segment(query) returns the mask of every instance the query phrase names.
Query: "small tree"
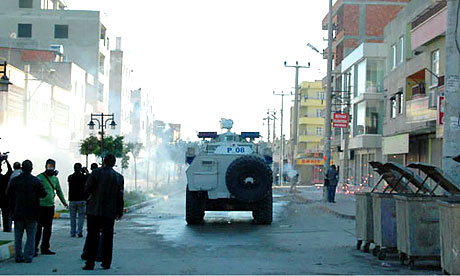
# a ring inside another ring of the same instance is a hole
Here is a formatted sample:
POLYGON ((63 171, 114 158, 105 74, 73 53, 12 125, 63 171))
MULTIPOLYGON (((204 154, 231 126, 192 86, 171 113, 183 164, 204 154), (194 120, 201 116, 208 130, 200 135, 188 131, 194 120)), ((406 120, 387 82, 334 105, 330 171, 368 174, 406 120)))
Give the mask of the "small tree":
POLYGON ((117 158, 122 158, 124 153, 124 147, 123 143, 124 137, 122 136, 116 136, 115 138, 112 136, 108 136, 104 138, 104 153, 101 153, 99 148, 98 156, 101 157, 107 152, 107 153, 111 153, 117 158))
POLYGON ((87 138, 83 140, 80 146, 80 152, 81 154, 86 156, 86 167, 88 167, 88 155, 93 154, 97 154, 97 152, 100 152, 100 143, 98 138, 92 135, 87 138))
POLYGON ((80 153, 86 156, 86 165, 88 168, 88 155, 93 154, 99 157, 103 158, 106 152, 111 153, 117 158, 122 158, 126 155, 125 148, 123 143, 124 137, 122 136, 116 136, 115 138, 112 136, 108 136, 104 138, 104 145, 103 152, 101 152, 101 140, 95 136, 90 136, 82 141, 80 148, 80 153))
POLYGON ((126 152, 132 154, 134 163, 134 167, 135 185, 135 190, 137 190, 137 158, 139 155, 140 151, 143 147, 142 143, 136 142, 130 142, 126 144, 126 152))
POLYGON ((123 170, 128 168, 129 166, 129 160, 130 158, 127 152, 126 151, 126 144, 124 150, 123 154, 121 161, 122 174, 123 174, 123 170))

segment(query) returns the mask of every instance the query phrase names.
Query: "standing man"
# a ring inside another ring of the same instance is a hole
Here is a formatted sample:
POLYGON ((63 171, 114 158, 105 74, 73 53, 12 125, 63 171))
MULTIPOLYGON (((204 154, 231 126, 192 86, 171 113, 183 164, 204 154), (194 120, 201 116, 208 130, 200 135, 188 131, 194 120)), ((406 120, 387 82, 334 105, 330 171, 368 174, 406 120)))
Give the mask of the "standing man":
POLYGON ((105 269, 110 269, 112 257, 114 225, 115 219, 120 220, 123 214, 124 200, 123 202, 124 183, 124 179, 122 175, 113 170, 116 160, 114 154, 107 154, 103 162, 103 167, 92 172, 86 184, 85 191, 85 195, 88 199, 87 204, 87 222, 88 234, 86 239, 87 247, 87 259, 83 270, 93 270, 95 264, 101 231, 103 236, 102 249, 102 267, 105 269))
POLYGON ((35 253, 35 238, 40 207, 39 199, 45 197, 47 194, 43 185, 37 177, 31 175, 33 167, 31 160, 26 160, 22 163, 23 173, 11 180, 8 192, 8 196, 10 199, 10 207, 12 215, 12 218, 15 222, 14 233, 15 231, 15 261, 18 263, 24 262, 31 263, 35 253), (24 231, 27 233, 27 238, 23 253, 22 246, 22 242, 24 231))
POLYGON ((19 176, 22 172, 21 167, 21 163, 19 162, 14 162, 13 167, 13 171, 10 177, 10 181, 9 179, 10 183, 11 181, 14 177, 19 176))
POLYGON ((79 238, 83 237, 83 228, 85 217, 86 203, 84 195, 85 184, 87 179, 87 177, 83 172, 81 163, 74 163, 74 173, 68 176, 68 183, 69 187, 68 194, 71 227, 70 232, 71 237, 75 237, 77 233, 79 238), (76 219, 78 213, 78 227, 76 227, 76 219))
POLYGON ((2 167, 3 161, 0 161, 0 206, 2 213, 3 227, 3 231, 6 232, 11 232, 11 220, 8 199, 6 192, 8 185, 12 172, 13 172, 10 164, 6 158, 5 160, 4 160, 6 164, 8 169, 7 173, 3 175, 2 172, 2 167))
POLYGON ((55 210, 54 201, 56 193, 64 206, 68 209, 68 206, 61 189, 55 168, 56 162, 50 158, 46 162, 45 171, 37 176, 44 186, 48 196, 44 198, 40 199, 40 213, 35 243, 35 253, 38 254, 38 247, 42 238, 40 249, 42 255, 53 255, 56 253, 50 250, 50 241, 52 230, 52 226, 55 210), (43 237, 41 236, 43 231, 43 237))
POLYGON ((327 188, 328 190, 328 202, 333 203, 335 203, 335 197, 336 189, 338 182, 338 173, 335 165, 332 165, 329 169, 327 173, 326 177, 328 184, 327 188))

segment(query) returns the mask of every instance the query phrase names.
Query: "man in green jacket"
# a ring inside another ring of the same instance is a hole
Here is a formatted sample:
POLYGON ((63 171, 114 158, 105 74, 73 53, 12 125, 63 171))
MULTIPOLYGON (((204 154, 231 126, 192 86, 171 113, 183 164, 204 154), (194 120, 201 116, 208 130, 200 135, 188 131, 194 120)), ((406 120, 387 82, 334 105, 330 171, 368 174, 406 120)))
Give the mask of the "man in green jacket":
POLYGON ((57 172, 55 169, 56 162, 49 158, 46 162, 46 170, 37 176, 44 186, 48 196, 44 198, 40 199, 40 207, 38 224, 35 242, 35 254, 38 255, 38 247, 42 238, 40 249, 42 255, 53 255, 56 253, 50 250, 50 241, 52 230, 52 224, 55 212, 54 201, 56 194, 57 194, 60 200, 67 209, 68 205, 65 199, 57 177, 57 172), (43 231, 43 237, 41 236, 43 231))

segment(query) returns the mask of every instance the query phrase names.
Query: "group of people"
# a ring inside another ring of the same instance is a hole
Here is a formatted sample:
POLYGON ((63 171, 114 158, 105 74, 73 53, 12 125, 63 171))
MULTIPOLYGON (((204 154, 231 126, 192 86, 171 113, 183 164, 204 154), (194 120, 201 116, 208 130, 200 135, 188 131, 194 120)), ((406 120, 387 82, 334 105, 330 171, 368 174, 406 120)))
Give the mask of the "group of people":
POLYGON ((56 254, 50 247, 53 220, 55 213, 55 200, 56 194, 65 207, 69 208, 71 225, 70 230, 70 237, 83 237, 83 230, 85 215, 87 219, 87 235, 83 251, 82 258, 86 260, 84 270, 93 270, 95 265, 99 250, 101 265, 104 269, 109 269, 112 261, 114 222, 123 216, 123 204, 124 180, 123 176, 114 170, 116 159, 114 155, 108 153, 104 158, 102 167, 98 168, 97 164, 91 164, 91 174, 79 163, 74 163, 74 173, 68 176, 69 191, 68 195, 69 205, 64 196, 57 175, 56 162, 51 159, 46 160, 45 171, 36 176, 32 175, 33 165, 30 160, 26 160, 21 163, 15 162, 12 169, 9 162, 5 160, 8 170, 6 174, 2 175, 0 163, 0 206, 2 211, 3 231, 11 232, 14 221, 15 247, 15 262, 20 263, 30 263, 39 253, 39 245, 41 255, 52 255, 56 254), (22 243, 24 232, 26 232, 26 242, 23 249, 22 243))

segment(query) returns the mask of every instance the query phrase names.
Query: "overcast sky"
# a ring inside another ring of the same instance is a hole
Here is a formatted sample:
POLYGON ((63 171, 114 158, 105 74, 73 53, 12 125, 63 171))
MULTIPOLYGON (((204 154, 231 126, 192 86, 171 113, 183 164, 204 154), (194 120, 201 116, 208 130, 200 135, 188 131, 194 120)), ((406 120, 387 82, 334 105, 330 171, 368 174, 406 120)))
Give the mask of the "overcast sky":
MULTIPOLYGON (((196 131, 219 131, 219 118, 230 118, 234 120, 234 131, 260 131, 265 137, 267 130, 263 123, 268 108, 280 110, 281 99, 272 95, 273 91, 293 91, 296 69, 283 67, 283 61, 294 64, 297 59, 302 66, 311 63, 311 68, 301 70, 300 81, 310 81, 322 78, 326 72, 326 64, 321 55, 305 46, 309 42, 321 50, 327 46, 322 37, 328 36, 321 28, 322 19, 327 15, 328 0, 286 0, 282 1, 260 0, 66 0, 70 9, 101 10, 107 15, 107 25, 113 48, 116 35, 122 37, 122 47, 139 82, 139 86, 155 96, 156 119, 182 124, 182 138, 195 140, 196 131)), ((292 96, 285 100, 285 135, 289 138, 289 108, 292 104, 292 96)), ((280 131, 277 123, 277 136, 280 131)))

